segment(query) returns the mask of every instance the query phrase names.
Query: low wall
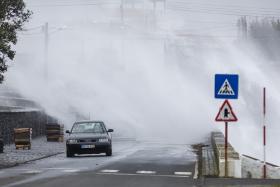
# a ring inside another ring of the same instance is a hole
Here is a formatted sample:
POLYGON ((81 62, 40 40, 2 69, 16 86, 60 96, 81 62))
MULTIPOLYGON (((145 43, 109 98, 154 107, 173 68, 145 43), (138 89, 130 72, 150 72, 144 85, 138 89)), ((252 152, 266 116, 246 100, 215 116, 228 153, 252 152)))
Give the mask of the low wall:
POLYGON ((4 111, 0 112, 0 137, 2 134, 4 144, 9 144, 14 142, 14 128, 24 128, 24 127, 28 128, 32 128, 32 137, 36 137, 45 134, 45 126, 47 119, 47 117, 44 112, 43 112, 39 110, 16 110, 12 111, 4 111))
MULTIPOLYGON (((228 175, 229 177, 240 178, 247 178, 262 179, 263 177, 263 161, 246 155, 239 155, 229 143, 228 145, 228 175)), ((218 169, 219 177, 224 177, 225 175, 225 160, 224 155, 225 141, 223 133, 219 132, 212 132, 211 135, 212 146, 214 151, 216 163, 218 169)), ((280 167, 276 165, 270 163, 266 163, 267 171, 267 178, 270 179, 279 179, 280 177, 280 167)))
MULTIPOLYGON (((220 132, 212 132, 211 135, 212 145, 214 150, 216 162, 217 163, 218 171, 220 177, 224 177, 225 175, 225 156, 224 158, 225 152, 225 140, 224 135, 220 132)), ((241 178, 241 160, 239 155, 229 143, 228 144, 228 152, 227 150, 228 156, 228 177, 241 178)))
MULTIPOLYGON (((255 178, 259 179, 263 178, 263 163, 262 161, 252 157, 246 155, 242 155, 242 177, 245 178, 255 178)), ((267 178, 272 179, 280 179, 280 167, 276 165, 270 163, 266 163, 267 173, 267 178)))

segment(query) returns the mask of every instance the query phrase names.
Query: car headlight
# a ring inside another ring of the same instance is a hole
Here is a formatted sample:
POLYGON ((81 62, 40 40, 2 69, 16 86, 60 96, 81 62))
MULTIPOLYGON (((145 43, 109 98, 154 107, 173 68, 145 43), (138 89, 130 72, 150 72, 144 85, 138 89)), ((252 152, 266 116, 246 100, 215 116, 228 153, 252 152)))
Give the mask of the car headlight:
POLYGON ((68 142, 70 144, 71 144, 79 142, 75 139, 69 139, 68 142))
POLYGON ((99 142, 108 142, 110 140, 107 138, 103 138, 99 139, 99 142))

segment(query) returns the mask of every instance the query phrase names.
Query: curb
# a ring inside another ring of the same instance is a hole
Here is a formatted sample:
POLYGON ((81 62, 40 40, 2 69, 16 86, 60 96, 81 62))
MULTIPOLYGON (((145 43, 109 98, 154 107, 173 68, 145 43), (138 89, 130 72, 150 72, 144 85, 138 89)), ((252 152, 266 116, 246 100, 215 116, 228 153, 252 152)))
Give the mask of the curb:
POLYGON ((26 164, 30 162, 41 160, 47 158, 58 155, 63 153, 65 152, 58 152, 56 153, 55 153, 47 155, 33 159, 28 160, 23 162, 16 163, 12 163, 7 165, 1 165, 0 163, 0 170, 14 167, 21 165, 26 164))

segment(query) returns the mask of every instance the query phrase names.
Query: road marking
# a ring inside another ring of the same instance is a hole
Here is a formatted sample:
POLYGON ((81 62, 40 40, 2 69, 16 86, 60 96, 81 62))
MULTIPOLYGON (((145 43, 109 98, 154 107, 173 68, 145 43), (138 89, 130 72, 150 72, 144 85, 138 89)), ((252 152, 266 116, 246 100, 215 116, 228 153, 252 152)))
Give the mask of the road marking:
POLYGON ((190 176, 184 175, 155 175, 153 174, 149 175, 137 174, 121 173, 95 173, 98 175, 108 175, 123 176, 135 176, 150 177, 163 177, 178 178, 187 178, 190 176))
POLYGON ((138 171, 135 173, 140 174, 155 174, 157 172, 153 171, 138 171))
POLYGON ((63 172, 69 173, 73 173, 81 171, 77 169, 65 169, 67 170, 63 170, 63 172))
POLYGON ((106 173, 116 173, 120 171, 118 170, 112 170, 104 169, 106 170, 102 170, 99 172, 106 173))
POLYGON ((82 167, 80 168, 41 168, 44 170, 68 170, 66 171, 70 170, 68 171, 74 170, 78 170, 78 171, 90 169, 87 167, 82 167))
MULTIPOLYGON (((40 170, 32 169, 34 170, 30 169, 23 169, 21 168, 9 169, 6 171, 14 171, 19 172, 25 174, 38 174, 43 172, 44 171, 58 170, 59 171, 69 173, 80 172, 78 171, 89 169, 85 167, 83 168, 40 168, 40 170)), ((0 173, 1 175, 1 171, 0 173)))
POLYGON ((30 171, 25 171, 24 174, 38 174, 43 172, 40 170, 28 170, 30 171))
POLYGON ((50 170, 65 170, 74 169, 72 168, 43 168, 41 169, 50 170))
MULTIPOLYGON (((39 168, 42 170, 61 170, 72 169, 74 168, 39 168)), ((31 169, 16 168, 12 169, 6 169, 9 171, 30 171, 31 169)))
POLYGON ((192 175, 192 172, 174 172, 175 175, 192 175))

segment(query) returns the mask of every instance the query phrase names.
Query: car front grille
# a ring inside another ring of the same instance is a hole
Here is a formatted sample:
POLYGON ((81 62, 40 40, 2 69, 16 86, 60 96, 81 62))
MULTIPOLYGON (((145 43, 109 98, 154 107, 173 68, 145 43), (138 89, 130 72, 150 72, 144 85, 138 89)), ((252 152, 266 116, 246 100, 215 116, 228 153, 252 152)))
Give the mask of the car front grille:
POLYGON ((87 142, 85 143, 96 142, 98 141, 95 139, 81 139, 77 141, 81 143, 87 142))

